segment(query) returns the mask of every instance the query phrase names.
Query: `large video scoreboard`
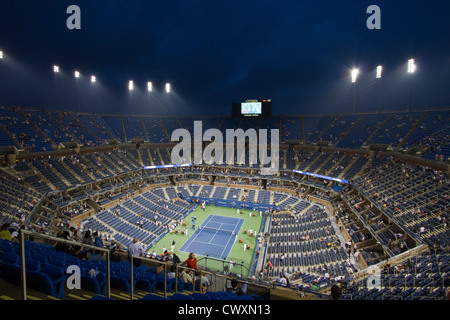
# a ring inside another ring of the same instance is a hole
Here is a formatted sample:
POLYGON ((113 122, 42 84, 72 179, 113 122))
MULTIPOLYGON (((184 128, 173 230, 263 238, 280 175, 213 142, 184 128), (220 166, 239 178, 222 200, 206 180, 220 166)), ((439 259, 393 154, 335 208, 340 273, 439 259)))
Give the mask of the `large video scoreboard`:
POLYGON ((237 102, 233 102, 232 107, 232 117, 272 117, 272 103, 271 99, 248 99, 248 100, 237 102))

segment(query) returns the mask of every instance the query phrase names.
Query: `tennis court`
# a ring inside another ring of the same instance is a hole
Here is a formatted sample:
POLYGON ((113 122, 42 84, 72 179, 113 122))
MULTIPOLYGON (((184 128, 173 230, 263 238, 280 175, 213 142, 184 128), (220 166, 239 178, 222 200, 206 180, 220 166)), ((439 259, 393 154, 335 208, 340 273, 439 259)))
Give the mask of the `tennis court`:
POLYGON ((243 223, 245 219, 214 215, 209 215, 201 225, 197 228, 192 236, 184 243, 180 249, 180 251, 187 252, 193 252, 198 255, 214 257, 220 259, 226 259, 231 251, 232 247, 236 240, 243 223))

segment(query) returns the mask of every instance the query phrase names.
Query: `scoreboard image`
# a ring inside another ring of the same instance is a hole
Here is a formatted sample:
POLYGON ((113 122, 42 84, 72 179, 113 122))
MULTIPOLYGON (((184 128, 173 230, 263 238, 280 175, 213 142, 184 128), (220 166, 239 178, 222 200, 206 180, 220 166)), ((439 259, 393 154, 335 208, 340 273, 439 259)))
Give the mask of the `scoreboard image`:
POLYGON ((233 102, 232 107, 232 117, 236 118, 237 117, 246 117, 250 116, 255 117, 272 117, 272 103, 271 99, 250 99, 248 100, 236 102, 233 102))

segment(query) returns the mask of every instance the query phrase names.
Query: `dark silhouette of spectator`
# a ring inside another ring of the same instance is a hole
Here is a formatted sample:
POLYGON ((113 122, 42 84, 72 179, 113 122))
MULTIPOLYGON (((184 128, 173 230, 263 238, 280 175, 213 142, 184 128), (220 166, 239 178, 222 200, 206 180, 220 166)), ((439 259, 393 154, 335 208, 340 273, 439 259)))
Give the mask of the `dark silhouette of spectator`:
POLYGON ((342 291, 340 285, 336 284, 334 284, 331 288, 330 295, 330 299, 333 300, 340 300, 342 295, 342 291))

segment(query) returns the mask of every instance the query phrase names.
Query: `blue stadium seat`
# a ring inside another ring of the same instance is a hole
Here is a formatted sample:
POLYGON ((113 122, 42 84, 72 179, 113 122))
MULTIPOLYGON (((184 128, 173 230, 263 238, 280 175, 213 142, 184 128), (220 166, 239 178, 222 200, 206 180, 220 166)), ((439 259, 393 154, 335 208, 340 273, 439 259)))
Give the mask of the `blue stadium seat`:
POLYGON ((91 296, 90 300, 114 300, 114 299, 106 297, 107 296, 98 295, 96 295, 92 297, 91 296))
POLYGON ((84 274, 85 275, 81 275, 81 289, 89 291, 99 295, 105 295, 106 293, 106 288, 105 286, 101 286, 99 282, 96 277, 84 274))
POLYGON ((27 271, 40 272, 41 268, 41 265, 39 261, 34 259, 28 258, 27 257, 25 261, 26 269, 27 271))
POLYGON ((169 300, 168 298, 152 293, 148 293, 150 294, 146 294, 142 299, 143 300, 169 300))
POLYGON ((41 272, 46 274, 50 276, 50 277, 57 286, 60 285, 64 285, 66 280, 68 276, 65 273, 65 269, 62 268, 54 265, 48 264, 44 266, 43 265, 41 272))
POLYGON ((179 293, 175 293, 171 296, 171 300, 194 300, 194 298, 192 296, 184 294, 179 293))
POLYGON ((2 254, 0 258, 0 261, 2 261, 6 263, 19 263, 19 255, 13 251, 7 251, 2 254))
POLYGON ((156 283, 157 285, 156 275, 152 273, 148 272, 141 274, 136 280, 136 288, 140 289, 147 292, 154 293, 156 290, 156 283))
POLYGON ((48 274, 39 272, 33 272, 27 271, 26 275, 27 287, 57 298, 60 299, 64 296, 64 292, 65 284, 64 282, 57 285, 55 284, 48 274))
POLYGON ((15 263, 8 263, 1 261, 0 262, 0 269, 2 272, 2 277, 12 284, 16 285, 20 285, 21 283, 21 269, 19 265, 15 263))
POLYGON ((197 292, 193 292, 191 295, 194 299, 195 300, 212 300, 210 296, 206 294, 197 292))
MULTIPOLYGON (((124 292, 129 293, 131 292, 131 289, 129 276, 127 277, 126 277, 123 275, 120 276, 118 275, 114 276, 111 276, 110 280, 110 286, 124 292)), ((135 288, 134 283, 133 285, 133 291, 135 288)), ((136 282, 136 279, 134 279, 134 282, 136 282)))

